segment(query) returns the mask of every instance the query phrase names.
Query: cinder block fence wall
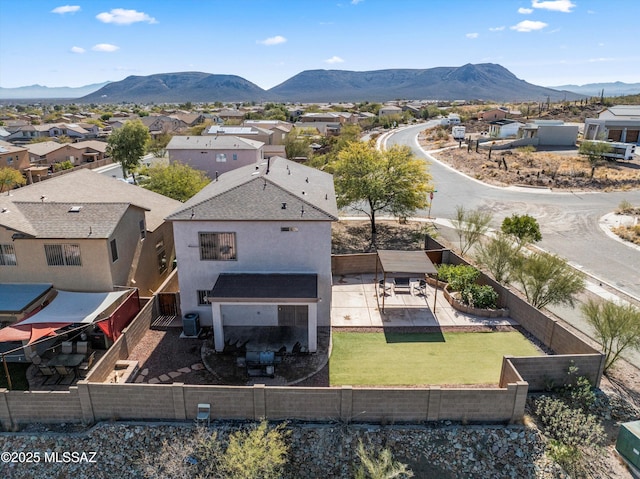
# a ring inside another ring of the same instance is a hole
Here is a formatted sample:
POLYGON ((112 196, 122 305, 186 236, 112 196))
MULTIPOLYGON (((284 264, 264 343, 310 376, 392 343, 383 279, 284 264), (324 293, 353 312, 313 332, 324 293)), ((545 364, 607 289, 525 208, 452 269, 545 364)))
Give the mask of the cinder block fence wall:
MULTIPOLYGON (((103 420, 194 420, 198 403, 211 403, 212 417, 223 419, 288 419, 322 421, 394 423, 445 420, 472 422, 516 422, 522 420, 528 389, 539 390, 554 382, 560 385, 572 363, 595 384, 599 384, 604 360, 603 355, 557 322, 529 305, 515 293, 482 274, 481 282, 493 285, 500 294, 503 306, 509 308, 511 317, 557 355, 541 357, 504 357, 498 388, 447 388, 436 386, 421 388, 364 388, 347 386, 322 388, 278 387, 259 385, 245 387, 172 384, 114 384, 105 382, 118 360, 124 359, 145 334, 157 312, 157 301, 152 297, 128 327, 96 365, 88 377, 66 391, 47 392, 11 391, 0 389, 0 420, 3 428, 9 430, 30 422, 56 423, 63 422, 91 423, 103 420)), ((375 272, 376 254, 333 256, 332 263, 334 275, 375 272)), ((456 255, 438 245, 427 253, 434 263, 464 261, 456 255)))

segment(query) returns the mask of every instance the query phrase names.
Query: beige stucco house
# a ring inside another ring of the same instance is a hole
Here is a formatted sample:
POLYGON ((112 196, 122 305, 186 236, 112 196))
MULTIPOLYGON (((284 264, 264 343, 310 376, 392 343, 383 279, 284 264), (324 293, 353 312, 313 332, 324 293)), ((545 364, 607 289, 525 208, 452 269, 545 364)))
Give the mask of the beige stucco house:
POLYGON ((149 296, 167 278, 175 258, 172 228, 164 222, 164 217, 178 206, 179 202, 136 186, 87 170, 80 170, 14 190, 11 196, 0 195, 0 283, 51 283, 57 289, 77 291, 109 291, 119 286, 138 287, 142 296, 149 296))

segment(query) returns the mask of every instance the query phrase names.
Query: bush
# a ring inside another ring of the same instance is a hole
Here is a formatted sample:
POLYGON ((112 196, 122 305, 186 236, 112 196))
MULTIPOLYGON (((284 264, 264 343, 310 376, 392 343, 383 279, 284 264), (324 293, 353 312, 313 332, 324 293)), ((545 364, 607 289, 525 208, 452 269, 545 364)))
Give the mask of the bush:
POLYGON ((461 292, 461 298, 463 303, 472 307, 482 309, 495 309, 497 304, 498 294, 491 286, 485 285, 471 284, 461 292))
POLYGON ((573 409, 560 399, 554 399, 543 395, 535 403, 535 412, 542 424, 544 433, 553 439, 569 447, 598 446, 604 441, 605 437, 604 429, 595 416, 585 414, 579 409, 573 409))
POLYGON ((456 291, 463 291, 476 281, 480 274, 480 272, 476 267, 465 265, 458 265, 442 264, 438 269, 438 279, 448 283, 451 290, 456 291))

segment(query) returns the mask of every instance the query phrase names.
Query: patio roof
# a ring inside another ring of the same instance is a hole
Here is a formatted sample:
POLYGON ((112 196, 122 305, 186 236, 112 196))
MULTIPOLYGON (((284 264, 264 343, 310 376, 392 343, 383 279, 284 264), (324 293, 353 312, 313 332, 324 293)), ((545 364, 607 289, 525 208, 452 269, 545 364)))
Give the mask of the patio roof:
POLYGON ((377 254, 384 274, 391 277, 399 275, 405 276, 408 274, 436 274, 437 270, 427 255, 424 251, 409 251, 387 250, 378 250, 377 254))
POLYGON ((0 285, 0 312, 5 313, 20 313, 37 301, 54 286, 50 283, 6 283, 0 285))
POLYGON ((286 300, 290 302, 314 302, 318 301, 317 284, 317 274, 265 274, 243 273, 221 273, 218 278, 210 294, 209 299, 214 302, 282 302, 286 300))

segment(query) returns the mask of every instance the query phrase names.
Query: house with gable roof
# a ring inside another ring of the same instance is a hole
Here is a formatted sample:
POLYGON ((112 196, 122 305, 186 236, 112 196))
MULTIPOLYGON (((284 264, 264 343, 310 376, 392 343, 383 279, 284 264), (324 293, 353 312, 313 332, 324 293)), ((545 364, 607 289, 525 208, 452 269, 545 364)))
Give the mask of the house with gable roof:
POLYGON ((169 216, 167 220, 172 222, 176 247, 182 314, 198 314, 201 325, 213 327, 215 351, 223 351, 226 340, 233 337, 239 340, 257 330, 288 331, 297 334, 302 350, 317 351, 317 327, 330 327, 331 289, 331 223, 337 220, 338 214, 332 175, 276 156, 263 163, 242 167, 221 175, 169 216))
POLYGON ((145 189, 87 170, 82 169, 71 173, 13 190, 10 195, 0 195, 0 283, 50 283, 57 289, 77 291, 111 291, 120 286, 139 288, 141 296, 150 296, 169 275, 174 257, 173 234, 170 224, 165 223, 164 217, 182 203, 145 189))
POLYGON ((231 135, 206 135, 202 136, 173 136, 166 147, 170 163, 178 162, 203 171, 212 179, 229 171, 243 166, 256 164, 264 159, 264 146, 263 142, 231 135))

